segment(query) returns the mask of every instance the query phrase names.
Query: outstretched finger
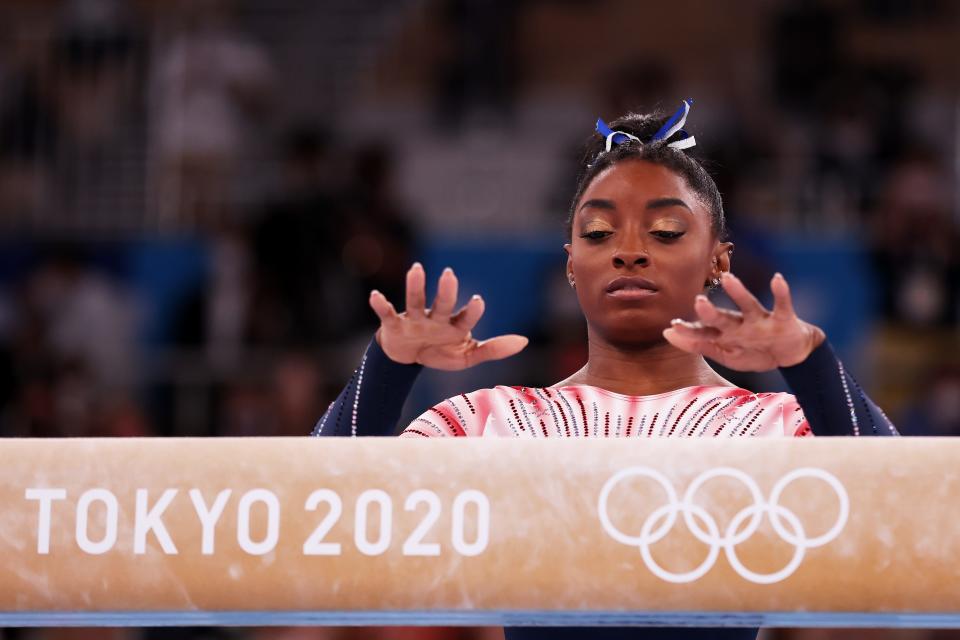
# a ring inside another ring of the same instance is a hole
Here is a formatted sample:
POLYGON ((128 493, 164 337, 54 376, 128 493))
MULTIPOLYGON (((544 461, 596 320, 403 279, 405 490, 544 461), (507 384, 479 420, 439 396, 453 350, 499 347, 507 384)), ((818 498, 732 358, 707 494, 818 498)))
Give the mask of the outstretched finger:
POLYGON ((722 285, 725 291, 728 295, 739 308, 745 317, 749 317, 763 315, 767 313, 764 307, 736 276, 729 272, 724 272, 721 277, 722 285))
POLYGON ((372 290, 369 299, 369 304, 379 318, 383 326, 394 324, 399 320, 397 313, 393 305, 386 298, 382 293, 377 290, 372 290))
POLYGON ((502 359, 514 355, 526 347, 529 341, 526 337, 515 334, 509 334, 492 338, 479 342, 475 348, 465 354, 466 366, 470 367, 483 362, 502 359))
POLYGON ((451 323, 456 327, 467 332, 472 331, 484 313, 485 308, 485 304, 480 295, 474 295, 458 312, 451 317, 451 323))
POLYGON ((671 322, 671 328, 681 335, 693 338, 702 339, 715 339, 722 335, 722 330, 715 327, 705 325, 699 322, 693 323, 682 320, 676 319, 671 322))
POLYGON ((438 282, 437 293, 430 313, 431 317, 436 317, 442 319, 450 318, 449 317, 453 311, 456 301, 458 289, 458 281, 452 269, 448 267, 443 270, 438 282))
POLYGON ((741 313, 736 311, 720 308, 715 305, 704 295, 698 295, 695 300, 694 309, 703 325, 717 328, 722 331, 732 330, 737 328, 743 323, 743 317, 741 313))
POLYGON ((663 337, 674 346, 684 351, 705 356, 723 364, 724 360, 725 354, 716 343, 709 339, 686 334, 677 325, 663 330, 663 337))
POLYGON ((774 304, 773 313, 777 315, 781 315, 789 317, 795 315, 795 311, 792 303, 792 299, 789 286, 784 277, 778 272, 773 277, 771 281, 771 288, 774 298, 774 304))
POLYGON ((426 300, 425 291, 425 273, 423 267, 419 262, 415 262, 407 272, 406 281, 406 313, 408 317, 420 318, 424 316, 426 300))

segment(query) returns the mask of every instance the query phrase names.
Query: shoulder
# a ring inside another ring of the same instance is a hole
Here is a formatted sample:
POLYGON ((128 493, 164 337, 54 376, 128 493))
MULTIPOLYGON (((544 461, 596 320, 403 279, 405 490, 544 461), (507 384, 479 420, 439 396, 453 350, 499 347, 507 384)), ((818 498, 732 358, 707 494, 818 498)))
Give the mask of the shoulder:
POLYGON ((483 388, 449 397, 429 408, 413 421, 403 435, 434 436, 452 436, 457 437, 482 435, 488 417, 502 407, 513 405, 523 401, 523 393, 519 387, 498 386, 493 388, 483 388))
POLYGON ((764 406, 782 408, 785 418, 790 414, 795 414, 802 415, 802 410, 796 397, 792 394, 784 392, 766 392, 755 394, 759 402, 764 406))
POLYGON ((479 413, 487 413, 494 407, 504 404, 521 402, 531 404, 550 400, 550 391, 546 389, 518 386, 497 385, 491 388, 482 388, 445 399, 444 403, 453 406, 465 407, 468 411, 479 413))
POLYGON ((518 424, 530 420, 532 416, 541 414, 553 397, 548 389, 530 387, 500 385, 490 388, 483 388, 449 397, 426 411, 418 420, 424 420, 443 430, 447 435, 470 436, 493 435, 509 435, 505 430, 511 418, 518 424))
POLYGON ((778 435, 804 437, 813 435, 802 409, 799 403, 794 395, 786 392, 764 392, 754 394, 758 407, 762 408, 771 418, 779 418, 779 426, 776 430, 778 435))
POLYGON ((809 428, 799 404, 793 395, 785 392, 755 392, 739 387, 712 386, 687 389, 683 399, 696 400, 722 425, 714 435, 721 435, 761 437, 785 437, 808 435, 809 428))
POLYGON ((505 412, 521 412, 534 406, 549 402, 550 396, 544 389, 516 386, 499 385, 491 388, 483 388, 448 398, 443 404, 464 414, 468 413, 480 420, 485 421, 488 415, 505 412))

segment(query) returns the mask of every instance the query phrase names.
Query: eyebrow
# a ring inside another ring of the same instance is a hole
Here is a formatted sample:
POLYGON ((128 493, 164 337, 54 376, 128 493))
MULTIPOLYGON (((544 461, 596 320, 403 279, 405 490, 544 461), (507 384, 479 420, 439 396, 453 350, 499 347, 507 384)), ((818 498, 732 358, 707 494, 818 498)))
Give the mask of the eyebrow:
POLYGON ((667 197, 665 198, 659 198, 648 201, 646 207, 647 210, 666 208, 676 206, 682 207, 692 212, 691 208, 682 200, 678 198, 667 197))
POLYGON ((582 210, 589 207, 607 210, 616 210, 616 206, 613 201, 605 199, 591 199, 583 203, 579 209, 582 210))
MULTIPOLYGON (((646 210, 653 210, 678 206, 685 208, 692 212, 692 210, 689 205, 681 199, 672 197, 665 197, 650 200, 646 204, 646 210)), ((580 208, 581 210, 588 207, 606 210, 616 210, 616 205, 612 200, 604 199, 590 199, 583 203, 580 208)))

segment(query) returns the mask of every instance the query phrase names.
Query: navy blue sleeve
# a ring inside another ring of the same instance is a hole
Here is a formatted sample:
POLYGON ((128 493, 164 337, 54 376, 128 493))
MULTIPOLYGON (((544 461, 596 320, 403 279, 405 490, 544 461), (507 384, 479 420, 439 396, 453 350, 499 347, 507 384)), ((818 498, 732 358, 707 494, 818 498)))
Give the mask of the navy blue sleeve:
POLYGON ((367 348, 359 366, 354 372, 346 386, 316 424, 311 436, 389 436, 394 435, 401 412, 410 390, 423 367, 416 364, 402 364, 392 361, 373 338, 367 348))
POLYGON ((898 431, 878 406, 866 395, 857 382, 838 359, 828 341, 824 340, 804 361, 794 366, 779 368, 798 402, 815 436, 898 436, 898 431))

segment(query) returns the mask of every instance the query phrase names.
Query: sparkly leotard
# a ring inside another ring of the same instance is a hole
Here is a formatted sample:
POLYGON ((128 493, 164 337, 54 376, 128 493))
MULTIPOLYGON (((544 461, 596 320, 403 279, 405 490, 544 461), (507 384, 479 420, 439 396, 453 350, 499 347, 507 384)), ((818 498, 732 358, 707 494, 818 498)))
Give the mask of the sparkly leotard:
MULTIPOLYGON (((402 432, 402 437, 463 436, 552 437, 767 437, 818 436, 896 436, 897 430, 844 367, 826 341, 803 362, 780 370, 794 394, 778 393, 755 393, 735 387, 709 386, 690 387, 652 396, 627 396, 584 384, 556 388, 494 387, 450 398, 428 409, 402 432)), ((408 393, 422 367, 391 362, 373 339, 346 387, 329 407, 312 431, 315 436, 381 436, 393 434, 408 393)), ((754 640, 757 628, 547 627, 514 627, 505 629, 506 640, 557 640, 567 638, 689 640, 754 640)))
POLYGON ((556 388, 535 388, 499 386, 453 397, 429 409, 411 423, 400 436, 408 437, 453 436, 492 436, 537 438, 554 437, 751 437, 803 436, 812 433, 795 396, 783 393, 756 393, 730 386, 694 386, 656 395, 629 396, 586 385, 572 385, 556 388))

